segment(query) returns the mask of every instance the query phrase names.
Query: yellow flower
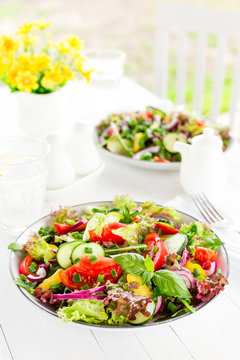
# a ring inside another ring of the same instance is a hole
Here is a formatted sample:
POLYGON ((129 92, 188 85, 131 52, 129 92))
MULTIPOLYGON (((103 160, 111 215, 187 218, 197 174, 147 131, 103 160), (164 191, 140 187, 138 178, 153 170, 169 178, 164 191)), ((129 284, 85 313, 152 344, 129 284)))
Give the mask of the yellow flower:
POLYGON ((43 30, 48 27, 51 27, 52 25, 51 23, 46 21, 45 19, 40 19, 40 21, 37 21, 33 24, 37 25, 35 26, 41 30, 43 30))
POLYGON ((74 77, 74 73, 68 65, 67 63, 63 62, 61 63, 59 63, 61 72, 63 79, 64 83, 65 82, 69 80, 72 80, 74 77))
POLYGON ((37 90, 39 86, 38 82, 37 84, 38 77, 30 72, 30 71, 25 70, 27 71, 20 71, 17 73, 16 80, 16 87, 21 91, 32 92, 32 90, 37 90))
POLYGON ((26 35, 22 35, 21 37, 21 41, 24 43, 25 47, 27 47, 31 45, 35 45, 37 42, 37 37, 33 36, 26 35))
POLYGON ((27 21, 25 21, 24 24, 19 26, 18 29, 17 34, 27 34, 32 31, 32 29, 34 25, 34 23, 31 23, 27 21))
POLYGON ((64 80, 60 68, 59 63, 50 68, 50 69, 46 71, 42 79, 41 80, 41 84, 44 88, 52 90, 56 89, 58 85, 62 84, 64 80))
POLYGON ((89 83, 91 79, 91 74, 94 70, 92 68, 91 70, 85 71, 80 71, 79 69, 79 71, 84 78, 86 79, 87 83, 89 83))
POLYGON ((27 70, 31 70, 32 68, 32 59, 31 55, 27 53, 24 53, 20 55, 17 60, 18 64, 23 67, 27 69, 27 70))
POLYGON ((86 63, 86 59, 85 58, 78 55, 75 59, 75 65, 78 72, 86 79, 87 83, 89 83, 91 79, 91 74, 94 70, 95 69, 85 70, 84 68, 86 63))
POLYGON ((17 87, 17 83, 16 79, 18 74, 18 72, 22 70, 20 66, 18 65, 12 65, 8 72, 7 71, 7 76, 6 80, 8 84, 9 83, 13 88, 17 87))
POLYGON ((40 53, 42 54, 34 55, 32 58, 32 67, 33 71, 40 72, 38 71, 43 71, 45 69, 49 68, 51 62, 51 58, 46 54, 44 53, 40 53))
POLYGON ((68 42, 64 41, 61 41, 58 45, 57 43, 57 48, 60 53, 69 54, 71 53, 71 48, 68 42))
POLYGON ((11 52, 15 52, 19 47, 19 42, 14 40, 12 36, 7 36, 3 35, 0 39, 0 46, 1 52, 9 53, 11 52))
POLYGON ((81 50, 83 47, 84 42, 78 38, 78 37, 74 35, 70 35, 66 40, 70 46, 72 48, 76 50, 81 50))

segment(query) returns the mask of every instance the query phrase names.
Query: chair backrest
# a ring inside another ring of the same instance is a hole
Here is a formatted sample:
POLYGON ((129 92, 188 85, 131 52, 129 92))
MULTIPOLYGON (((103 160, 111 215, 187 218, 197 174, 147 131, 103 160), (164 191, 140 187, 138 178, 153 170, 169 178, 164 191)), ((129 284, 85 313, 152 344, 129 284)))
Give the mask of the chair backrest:
POLYGON ((239 44, 236 59, 236 63, 233 80, 229 111, 230 115, 230 124, 233 124, 237 102, 240 91, 240 11, 236 10, 215 8, 197 7, 184 5, 164 4, 160 4, 158 8, 156 34, 155 75, 155 92, 162 97, 166 97, 167 93, 169 62, 168 54, 169 46, 169 32, 173 30, 177 33, 178 44, 176 52, 177 58, 176 71, 176 104, 185 104, 186 74, 186 62, 187 36, 191 33, 197 34, 197 48, 195 68, 194 89, 194 94, 193 99, 194 109, 198 114, 202 115, 202 109, 206 69, 207 45, 207 36, 210 34, 216 35, 218 40, 217 43, 215 68, 213 79, 213 91, 212 104, 210 114, 211 121, 216 121, 220 111, 225 71, 225 55, 227 51, 228 40, 232 36, 239 37, 239 44))

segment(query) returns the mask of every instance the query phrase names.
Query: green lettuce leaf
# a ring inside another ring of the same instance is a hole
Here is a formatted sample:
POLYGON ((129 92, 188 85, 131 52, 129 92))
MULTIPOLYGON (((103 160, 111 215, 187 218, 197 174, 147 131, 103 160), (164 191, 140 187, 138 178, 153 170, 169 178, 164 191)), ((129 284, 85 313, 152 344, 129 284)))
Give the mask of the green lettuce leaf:
POLYGON ((98 324, 104 322, 108 320, 108 316, 105 311, 103 303, 99 300, 89 300, 85 299, 83 300, 79 300, 75 301, 72 305, 61 308, 57 310, 57 314, 64 322, 71 321, 83 321, 92 324, 98 324))
POLYGON ((72 209, 66 206, 64 207, 60 206, 60 208, 59 210, 54 212, 51 214, 53 218, 52 219, 52 223, 58 223, 62 224, 65 223, 66 220, 78 220, 78 217, 77 210, 72 209))
POLYGON ((122 195, 120 196, 116 195, 114 199, 114 203, 113 201, 115 207, 122 210, 125 210, 125 205, 129 210, 130 211, 134 210, 137 206, 137 204, 131 198, 126 195, 122 195))
POLYGON ((158 206, 153 202, 146 202, 141 205, 142 209, 141 214, 145 214, 150 216, 158 214, 161 214, 166 215, 172 218, 174 221, 179 222, 180 220, 180 215, 176 208, 172 207, 162 207, 158 206))
POLYGON ((124 315, 120 314, 114 314, 114 310, 110 307, 107 307, 106 309, 106 313, 107 313, 109 317, 107 321, 108 324, 111 325, 121 325, 127 322, 127 318, 124 315))
POLYGON ((152 227, 153 223, 151 219, 142 218, 138 223, 134 223, 130 224, 123 228, 115 229, 117 230, 112 230, 113 233, 120 236, 125 240, 127 241, 129 245, 136 245, 142 242, 141 240, 152 230, 152 227))
POLYGON ((52 259, 53 255, 53 253, 50 247, 46 241, 43 238, 36 234, 35 234, 31 236, 30 237, 26 244, 25 244, 23 249, 27 251, 35 260, 44 260, 45 264, 48 264, 50 259, 52 259))

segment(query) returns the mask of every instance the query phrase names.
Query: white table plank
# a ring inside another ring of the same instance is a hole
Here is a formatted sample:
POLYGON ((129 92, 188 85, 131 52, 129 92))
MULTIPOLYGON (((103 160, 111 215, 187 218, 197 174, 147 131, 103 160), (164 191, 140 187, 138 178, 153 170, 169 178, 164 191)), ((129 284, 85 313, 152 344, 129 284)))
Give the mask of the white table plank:
POLYGON ((164 360, 169 360, 176 359, 183 360, 194 359, 190 352, 178 337, 170 326, 163 324, 157 327, 152 327, 146 331, 147 330, 140 329, 134 333, 139 340, 139 341, 143 346, 146 350, 152 360, 159 360, 161 355, 164 354, 164 360))
POLYGON ((7 340, 5 336, 4 331, 1 325, 0 326, 0 359, 7 360, 13 360, 13 359, 12 355, 11 350, 8 343, 7 344, 7 340))
POLYGON ((93 332, 105 355, 108 360, 136 359, 141 360, 151 360, 151 358, 142 345, 133 333, 129 331, 125 333, 124 332, 116 333, 115 331, 93 330, 93 332))
POLYGON ((235 329, 231 324, 236 314, 236 322, 239 321, 239 313, 237 313, 237 307, 231 306, 229 312, 226 309, 229 304, 226 296, 219 297, 195 314, 184 318, 172 323, 171 327, 175 330, 179 337, 187 347, 192 354, 195 360, 207 359, 213 356, 217 359, 223 360, 228 359, 235 359, 237 343, 232 339, 235 329), (228 318, 229 314, 232 314, 230 324, 228 318))

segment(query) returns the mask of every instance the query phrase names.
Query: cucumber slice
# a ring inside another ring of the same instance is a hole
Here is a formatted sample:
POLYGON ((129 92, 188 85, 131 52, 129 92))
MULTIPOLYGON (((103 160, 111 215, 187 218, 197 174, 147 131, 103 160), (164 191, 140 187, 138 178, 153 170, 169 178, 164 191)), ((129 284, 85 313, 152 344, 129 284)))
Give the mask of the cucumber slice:
POLYGON ((56 256, 58 263, 63 269, 67 269, 68 268, 72 265, 71 256, 73 249, 77 246, 84 243, 82 242, 84 241, 74 241, 66 243, 65 243, 60 246, 57 251, 56 256))
POLYGON ((177 133, 169 133, 165 135, 163 139, 163 143, 167 151, 174 154, 177 153, 173 148, 176 141, 180 141, 186 143, 187 143, 187 141, 185 137, 177 133))
POLYGON ((96 231, 97 235, 101 236, 101 232, 104 225, 115 222, 119 222, 123 217, 123 215, 119 212, 115 211, 111 211, 113 212, 109 212, 107 215, 101 214, 97 214, 93 216, 87 224, 85 231, 83 235, 83 241, 86 241, 90 239, 89 232, 89 230, 93 230, 96 229, 96 231))
POLYGON ((147 311, 150 312, 150 316, 148 317, 144 316, 141 312, 138 312, 136 315, 136 319, 134 320, 129 320, 128 322, 133 325, 142 325, 148 322, 154 315, 156 308, 154 302, 152 302, 147 304, 147 311))
POLYGON ((170 254, 173 253, 181 254, 182 250, 186 247, 188 240, 186 235, 179 233, 176 234, 169 237, 164 240, 164 244, 166 245, 167 249, 170 254))
POLYGON ((107 148, 110 152, 121 155, 126 155, 128 154, 126 150, 124 149, 123 145, 127 146, 126 147, 131 149, 133 144, 132 145, 132 141, 127 139, 122 139, 123 146, 118 139, 110 139, 107 143, 107 148))
POLYGON ((96 243, 88 243, 86 244, 81 244, 75 247, 72 252, 71 257, 72 264, 75 264, 75 262, 79 262, 83 257, 88 256, 94 256, 97 258, 103 257, 106 255, 102 246, 96 243), (90 248, 92 251, 93 252, 88 251, 90 248), (88 248, 86 251, 84 250, 87 248, 88 248))

